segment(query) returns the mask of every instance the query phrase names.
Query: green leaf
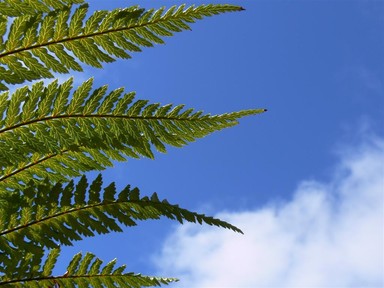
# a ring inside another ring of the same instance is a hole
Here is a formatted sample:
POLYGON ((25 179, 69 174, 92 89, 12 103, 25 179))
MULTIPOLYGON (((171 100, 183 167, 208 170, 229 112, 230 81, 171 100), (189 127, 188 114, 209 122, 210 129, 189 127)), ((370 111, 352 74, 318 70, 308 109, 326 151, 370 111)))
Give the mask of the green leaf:
POLYGON ((83 3, 83 0, 56 0, 52 1, 48 0, 30 0, 26 1, 16 0, 10 1, 4 1, 0 2, 0 10, 2 15, 13 16, 20 16, 28 14, 33 15, 40 13, 44 13, 51 11, 55 9, 62 9, 69 5, 83 3))
POLYGON ((44 264, 42 275, 47 276, 48 276, 52 275, 52 271, 57 261, 57 259, 60 253, 60 250, 58 249, 54 249, 50 250, 47 258, 44 264))
MULTIPOLYGON (((0 253, 6 253, 10 247, 14 247, 22 251, 28 251, 27 247, 40 245, 47 248, 53 249, 61 245, 72 245, 73 241, 80 240, 85 236, 93 236, 99 234, 109 233, 113 231, 122 231, 122 226, 135 226, 139 220, 158 219, 165 217, 175 220, 181 223, 185 221, 200 224, 204 223, 233 230, 242 233, 240 229, 225 222, 208 216, 187 210, 171 204, 166 200, 160 200, 156 192, 148 197, 141 197, 139 189, 127 187, 120 192, 116 198, 116 189, 113 183, 104 188, 104 195, 101 195, 102 187, 102 178, 100 174, 90 185, 84 175, 75 186, 72 180, 65 187, 59 183, 52 185, 48 180, 37 185, 32 182, 23 190, 16 190, 12 194, 15 209, 7 209, 3 211, 2 217, 8 225, 5 225, 0 233, 0 237, 6 240, 0 248, 0 253), (14 221, 9 221, 12 217, 14 221)), ((43 269, 45 274, 52 269, 59 252, 55 250, 50 255, 43 269)), ((71 271, 79 265, 75 258, 71 266, 71 271)), ((9 197, 7 193, 0 196, 6 201, 9 197)))
MULTIPOLYGON (((136 100, 134 92, 124 93, 123 87, 109 92, 106 85, 93 90, 93 79, 89 79, 74 90, 72 78, 59 85, 58 79, 46 85, 42 81, 20 88, 12 87, 13 93, 5 92, 0 95, 0 287, 145 287, 166 285, 178 280, 173 278, 160 278, 125 272, 125 265, 116 267, 116 258, 103 266, 103 262, 92 253, 76 254, 70 262, 66 272, 58 276, 52 276, 62 245, 72 245, 83 238, 111 232, 121 232, 124 226, 135 226, 140 221, 165 217, 182 223, 187 222, 212 225, 242 233, 240 229, 222 220, 187 210, 160 198, 157 193, 147 196, 141 196, 139 189, 128 186, 118 193, 114 182, 104 188, 101 174, 89 184, 84 172, 104 169, 117 161, 143 157, 154 158, 154 151, 166 152, 167 146, 180 147, 219 130, 236 125, 241 117, 263 113, 264 109, 246 110, 218 115, 204 114, 182 105, 151 103, 147 100, 136 100), (82 177, 74 182, 73 177, 82 177)), ((175 6, 166 11, 165 8, 145 10, 137 6, 109 11, 88 12, 88 5, 81 0, 0 0, 0 90, 9 90, 8 86, 41 79, 53 78, 53 73, 69 73, 73 70, 82 71, 84 64, 100 68, 118 58, 131 58, 131 52, 140 52, 142 48, 164 43, 164 38, 190 28, 190 24, 205 17, 223 13, 242 10, 240 6, 224 5, 175 6)))
POLYGON ((238 124, 238 118, 263 113, 264 109, 247 110, 219 115, 204 115, 191 109, 185 109, 183 105, 168 104, 163 106, 158 103, 150 103, 146 100, 135 100, 135 92, 123 93, 123 88, 116 89, 106 95, 107 87, 103 86, 92 91, 92 79, 85 81, 71 94, 73 80, 69 79, 62 84, 55 81, 44 87, 40 81, 30 88, 24 87, 16 90, 8 101, 8 94, 0 95, 0 113, 6 114, 6 120, 0 123, 0 189, 22 188, 31 178, 42 179, 49 177, 53 181, 66 181, 73 177, 81 176, 83 172, 103 169, 112 165, 111 160, 125 161, 129 157, 143 157, 154 158, 154 150, 165 153, 168 145, 180 147, 212 133, 238 124))
POLYGON ((84 1, 58 1, 57 6, 54 1, 40 5, 36 5, 38 0, 31 0, 20 9, 0 2, 0 10, 3 15, 11 15, 16 16, 7 34, 7 17, 0 18, 0 31, 7 39, 0 42, 5 48, 0 50, 0 71, 0 89, 7 89, 7 84, 15 84, 45 78, 53 77, 52 72, 65 73, 70 73, 71 70, 82 71, 81 63, 101 68, 103 63, 113 62, 117 58, 128 58, 132 56, 127 52, 140 52, 142 47, 151 47, 155 44, 164 44, 164 37, 170 37, 176 32, 191 29, 187 23, 217 14, 242 10, 241 7, 230 5, 202 5, 185 9, 185 5, 171 9, 164 13, 164 8, 145 11, 137 6, 109 11, 96 11, 87 17, 88 5, 71 6, 72 3, 80 3, 84 1))

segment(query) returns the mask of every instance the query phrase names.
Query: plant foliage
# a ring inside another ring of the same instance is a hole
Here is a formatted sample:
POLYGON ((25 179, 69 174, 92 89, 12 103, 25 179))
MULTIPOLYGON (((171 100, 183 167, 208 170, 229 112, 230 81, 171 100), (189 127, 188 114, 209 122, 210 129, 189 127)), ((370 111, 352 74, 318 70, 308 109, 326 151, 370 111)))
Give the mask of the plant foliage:
MULTIPOLYGON (((101 69, 103 62, 111 62, 118 58, 130 58, 130 52, 140 52, 142 47, 150 47, 156 44, 164 43, 163 37, 169 37, 174 33, 189 29, 188 23, 192 23, 197 19, 225 12, 241 10, 240 7, 225 5, 203 5, 196 7, 192 6, 186 9, 184 5, 179 7, 173 6, 167 11, 163 8, 156 10, 152 9, 147 11, 136 6, 124 9, 116 9, 112 11, 96 11, 86 19, 88 8, 87 3, 72 9, 62 4, 56 4, 53 8, 63 5, 62 9, 56 9, 44 14, 34 14, 32 8, 27 10, 31 13, 15 17, 8 30, 7 16, 0 17, 0 90, 7 90, 7 84, 22 83, 26 80, 33 80, 53 77, 52 72, 67 73, 71 70, 82 71, 81 62, 101 69), (6 34, 6 41, 2 40, 6 34)), ((9 14, 15 15, 17 9, 11 9, 9 14)), ((34 7, 32 4, 40 1, 31 1, 29 6, 34 7)), ((39 5, 38 9, 44 10, 39 5)), ((5 3, 12 3, 12 0, 5 3)))
POLYGON ((236 125, 241 117, 263 113, 263 108, 216 115, 205 114, 183 105, 152 103, 146 100, 136 100, 134 92, 126 92, 121 88, 109 91, 107 85, 94 88, 92 78, 73 88, 73 77, 61 83, 55 80, 47 84, 41 80, 54 77, 55 73, 69 73, 73 71, 82 71, 85 65, 101 68, 103 63, 111 62, 118 58, 130 58, 133 52, 140 52, 142 48, 164 43, 164 38, 190 28, 189 24, 206 17, 232 11, 241 11, 241 7, 229 5, 216 5, 184 6, 145 10, 137 6, 114 10, 89 13, 87 4, 80 0, 0 0, 0 91, 0 152, 0 286, 9 287, 144 287, 165 285, 178 280, 173 278, 150 277, 125 271, 125 266, 114 268, 116 259, 102 267, 102 261, 91 253, 75 255, 61 277, 52 275, 62 245, 71 245, 84 238, 112 232, 121 232, 123 226, 134 226, 140 221, 164 217, 181 222, 204 223, 242 233, 240 229, 226 222, 170 204, 166 199, 160 200, 156 192, 149 196, 141 196, 138 188, 127 186, 117 194, 114 182, 104 187, 101 174, 89 184, 84 173, 112 166, 113 162, 142 157, 154 158, 155 151, 165 153, 167 146, 181 147, 213 132, 236 125), (13 87, 26 82, 31 82, 27 86, 13 87))

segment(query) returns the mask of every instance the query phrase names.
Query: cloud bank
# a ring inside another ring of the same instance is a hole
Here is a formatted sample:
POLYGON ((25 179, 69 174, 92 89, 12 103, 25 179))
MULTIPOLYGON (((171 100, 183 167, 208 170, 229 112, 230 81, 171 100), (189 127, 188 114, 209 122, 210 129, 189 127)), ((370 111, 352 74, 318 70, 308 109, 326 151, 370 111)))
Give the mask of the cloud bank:
POLYGON ((195 225, 185 225, 177 228, 164 243, 161 252, 153 258, 159 274, 179 277, 182 281, 174 287, 194 287, 198 288, 215 287, 337 287, 383 287, 384 255, 383 207, 384 183, 384 140, 376 138, 368 144, 352 149, 344 149, 332 180, 327 183, 316 181, 301 181, 290 202, 280 203, 272 203, 254 211, 245 211, 237 213, 220 213, 218 217, 238 226, 244 231, 244 235, 210 227, 205 228, 195 225))

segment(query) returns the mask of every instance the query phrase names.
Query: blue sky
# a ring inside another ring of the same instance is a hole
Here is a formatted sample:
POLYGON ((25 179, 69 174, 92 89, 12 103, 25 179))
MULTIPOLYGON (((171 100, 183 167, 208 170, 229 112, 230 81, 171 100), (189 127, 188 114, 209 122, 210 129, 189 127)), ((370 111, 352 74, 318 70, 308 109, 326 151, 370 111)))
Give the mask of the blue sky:
MULTIPOLYGON (((209 18, 192 25, 192 31, 180 33, 166 40, 166 44, 133 55, 133 59, 106 65, 103 70, 86 69, 86 73, 74 74, 79 82, 94 75, 98 85, 109 84, 111 88, 124 87, 137 93, 137 97, 155 102, 181 104, 215 114, 251 108, 269 108, 267 113, 242 120, 239 126, 216 133, 180 149, 170 148, 167 154, 157 154, 155 160, 130 160, 104 172, 104 183, 116 181, 119 187, 129 184, 139 187, 144 195, 157 191, 160 196, 189 209, 213 215, 221 215, 244 230, 243 236, 211 227, 181 226, 169 221, 158 221, 143 223, 120 234, 111 234, 78 242, 74 248, 65 248, 59 269, 74 253, 90 251, 106 261, 116 257, 132 271, 185 278, 186 287, 299 287, 381 287, 384 283, 382 276, 383 266, 384 120, 384 52, 383 21, 384 1, 335 1, 232 1, 247 10, 209 18)), ((139 1, 141 6, 155 8, 177 4, 202 4, 202 1, 139 1)), ((89 1, 93 9, 102 9, 137 4, 131 1, 89 1)))

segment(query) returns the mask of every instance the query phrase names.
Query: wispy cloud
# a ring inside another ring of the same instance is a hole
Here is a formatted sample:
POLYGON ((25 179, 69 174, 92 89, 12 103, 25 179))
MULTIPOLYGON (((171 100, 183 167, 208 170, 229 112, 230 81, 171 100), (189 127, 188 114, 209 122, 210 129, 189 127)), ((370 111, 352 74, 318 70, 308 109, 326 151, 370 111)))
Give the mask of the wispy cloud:
POLYGON ((354 82, 354 89, 358 88, 356 92, 355 91, 356 95, 360 95, 367 96, 367 93, 374 95, 374 97, 380 97, 382 94, 384 84, 383 77, 381 77, 380 71, 373 70, 364 65, 347 65, 349 66, 344 66, 341 70, 337 72, 335 76, 340 83, 344 83, 343 85, 346 87, 353 87, 349 84, 354 82))
POLYGON ((162 251, 153 258, 161 275, 179 276, 182 280, 180 287, 311 287, 383 287, 384 255, 383 217, 384 173, 384 139, 374 138, 370 143, 347 149, 341 155, 340 162, 334 172, 333 179, 325 183, 317 181, 301 181, 291 200, 285 203, 272 203, 260 209, 235 213, 223 213, 216 216, 225 219, 243 229, 246 235, 240 235, 227 231, 210 227, 204 229, 193 225, 185 225, 176 229, 163 245, 162 251))

